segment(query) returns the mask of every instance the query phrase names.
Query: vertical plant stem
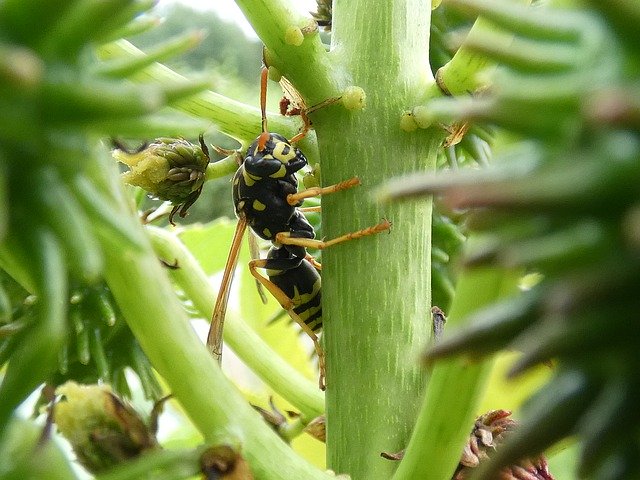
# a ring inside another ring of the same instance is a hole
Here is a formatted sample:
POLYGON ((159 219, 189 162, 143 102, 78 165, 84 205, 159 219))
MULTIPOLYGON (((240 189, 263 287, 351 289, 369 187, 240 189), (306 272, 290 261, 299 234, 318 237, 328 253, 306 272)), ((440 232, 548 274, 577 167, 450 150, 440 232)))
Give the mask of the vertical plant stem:
MULTIPOLYGON (((440 362, 434 367, 415 428, 403 460, 392 480, 410 480, 418 478, 427 478, 435 480, 449 480, 459 462, 464 444, 472 428, 473 420, 478 414, 478 406, 484 392, 487 378, 493 364, 491 359, 473 361, 459 358, 440 362)), ((513 294, 517 287, 517 272, 506 272, 494 267, 482 267, 464 271, 458 280, 453 303, 447 323, 447 330, 454 329, 463 323, 469 314, 498 299, 513 294)), ((473 246, 477 240, 472 237, 467 241, 473 246)))
POLYGON ((434 169, 436 150, 442 138, 440 132, 428 130, 411 133, 401 131, 399 123, 402 112, 419 102, 419 96, 433 80, 429 67, 428 48, 431 3, 415 0, 334 2, 333 61, 344 72, 342 89, 350 84, 362 87, 366 93, 366 109, 350 113, 334 106, 318 111, 313 118, 322 157, 323 184, 330 184, 355 176, 360 178, 362 187, 324 197, 323 202, 323 233, 329 238, 374 224, 385 218, 394 223, 391 233, 365 238, 328 249, 323 255, 323 299, 325 348, 327 356, 327 422, 328 466, 338 473, 349 473, 354 480, 389 479, 396 465, 379 457, 381 451, 398 451, 407 445, 424 388, 424 377, 418 366, 416 353, 427 344, 430 320, 430 293, 431 201, 379 206, 370 199, 369 192, 385 180, 410 171, 434 169))

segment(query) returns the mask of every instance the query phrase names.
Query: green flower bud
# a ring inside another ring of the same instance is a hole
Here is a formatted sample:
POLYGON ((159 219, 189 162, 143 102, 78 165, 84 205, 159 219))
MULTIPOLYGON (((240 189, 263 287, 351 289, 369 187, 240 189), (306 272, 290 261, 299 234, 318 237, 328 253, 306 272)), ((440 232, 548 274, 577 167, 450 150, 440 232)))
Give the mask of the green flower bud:
POLYGON ((342 103, 344 107, 348 110, 360 110, 364 108, 366 104, 366 94, 364 90, 360 87, 356 86, 348 86, 344 91, 342 95, 342 103))
POLYGON ((182 139, 160 138, 140 152, 128 152, 121 150, 115 150, 113 156, 119 161, 129 166, 130 170, 123 175, 125 182, 137 186, 141 187, 151 194, 161 199, 177 203, 184 200, 194 191, 202 185, 205 169, 209 162, 208 156, 203 152, 201 147, 190 143, 182 139))
POLYGON ((110 387, 106 385, 80 385, 74 382, 67 382, 58 388, 56 392, 63 399, 54 406, 54 420, 61 434, 70 442, 79 461, 90 471, 94 472, 106 469, 140 455, 144 452, 158 447, 154 432, 145 424, 136 411, 113 394, 110 387))
POLYGON ((416 122, 412 112, 405 112, 401 115, 400 122, 400 127, 403 131, 410 132, 417 130, 418 126, 416 122))
POLYGON ((202 140, 199 146, 182 139, 168 138, 159 138, 139 152, 130 152, 120 149, 114 150, 113 157, 131 169, 123 174, 123 180, 128 184, 141 187, 151 195, 162 200, 170 201, 178 207, 183 206, 182 217, 185 211, 198 197, 204 183, 205 172, 210 160, 206 146, 202 140))

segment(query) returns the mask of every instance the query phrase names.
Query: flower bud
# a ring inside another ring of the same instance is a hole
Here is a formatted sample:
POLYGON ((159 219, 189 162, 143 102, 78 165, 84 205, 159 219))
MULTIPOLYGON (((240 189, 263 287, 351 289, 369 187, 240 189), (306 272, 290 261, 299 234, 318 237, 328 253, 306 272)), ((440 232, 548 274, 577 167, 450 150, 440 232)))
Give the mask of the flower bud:
POLYGON ((144 452, 158 447, 154 432, 146 425, 135 410, 115 396, 108 385, 80 385, 71 381, 60 386, 55 392, 63 398, 54 406, 54 420, 60 432, 71 444, 80 463, 92 472, 104 470, 132 458, 137 457, 144 452))
MULTIPOLYGON (((462 457, 452 480, 466 480, 471 478, 474 469, 482 462, 489 458, 505 439, 517 426, 516 422, 510 418, 511 412, 504 410, 494 410, 486 413, 477 418, 468 441, 463 450, 462 457)), ((553 480, 553 476, 549 473, 546 459, 542 456, 532 459, 524 459, 516 464, 503 468, 500 473, 500 480, 553 480)))
POLYGON ((183 139, 167 138, 159 138, 139 152, 130 152, 119 149, 113 152, 114 158, 129 167, 129 171, 123 173, 123 180, 128 184, 141 187, 152 196, 171 202, 175 205, 180 205, 189 202, 193 203, 199 194, 203 185, 205 172, 210 160, 207 152, 203 150, 202 145, 195 145, 183 139))

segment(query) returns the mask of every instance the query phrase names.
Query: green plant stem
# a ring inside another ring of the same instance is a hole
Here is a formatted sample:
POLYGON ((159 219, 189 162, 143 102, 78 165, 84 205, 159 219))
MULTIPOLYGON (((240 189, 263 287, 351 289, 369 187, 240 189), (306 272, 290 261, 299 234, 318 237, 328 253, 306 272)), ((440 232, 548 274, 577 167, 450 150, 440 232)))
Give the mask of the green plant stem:
MULTIPOLYGON (((464 41, 451 60, 438 70, 438 76, 441 87, 451 95, 466 95, 477 90, 483 83, 478 74, 495 65, 488 57, 468 46, 477 43, 481 43, 485 35, 491 35, 496 47, 508 47, 511 43, 514 36, 499 28, 480 16, 474 24, 464 41)), ((438 92, 432 87, 427 96, 440 96, 443 92, 438 92)), ((531 0, 516 0, 520 3, 528 5, 531 0)), ((447 0, 448 4, 457 5, 456 0, 447 0)))
MULTIPOLYGON (((243 12, 268 50, 268 64, 275 66, 284 75, 291 80, 307 101, 309 106, 340 94, 337 79, 337 72, 321 40, 315 23, 310 16, 305 16, 299 13, 292 0, 237 0, 236 2, 243 12), (310 32, 304 35, 304 41, 299 45, 291 44, 289 39, 293 29, 311 28, 310 32)), ((271 126, 272 131, 277 131, 271 126)))
MULTIPOLYGON (((263 341, 252 328, 236 316, 228 316, 225 323, 224 339, 228 346, 262 379, 296 408, 300 411, 306 422, 324 413, 324 396, 319 390, 316 383, 305 378, 287 363, 263 341)), ((206 275, 191 254, 175 236, 165 230, 149 226, 147 229, 157 254, 168 263, 177 262, 180 268, 169 271, 173 279, 192 301, 194 306, 204 318, 210 318, 213 309, 216 293, 208 281, 206 275)))
MULTIPOLYGON (((401 464, 393 477, 393 480, 412 480, 418 478, 427 478, 435 480, 449 480, 459 462, 464 444, 467 440, 472 427, 474 418, 479 414, 478 409, 484 390, 487 378, 493 363, 491 359, 474 362, 464 359, 455 359, 438 363, 431 373, 428 386, 415 428, 401 464)), ((514 292, 517 287, 518 276, 511 272, 506 272, 497 268, 483 267, 464 271, 459 277, 451 309, 446 326, 446 331, 450 331, 460 326, 468 315, 478 309, 514 292)), ((468 246, 473 246, 477 240, 472 237, 468 240, 468 246)))
POLYGON ((216 162, 208 163, 205 173, 205 181, 207 181, 222 177, 234 173, 238 169, 238 165, 236 156, 237 155, 233 154, 223 159, 216 162))
POLYGON ((224 376, 220 368, 190 326, 189 320, 156 256, 147 248, 142 252, 106 249, 106 279, 116 300, 132 331, 155 368, 163 378, 194 424, 204 436, 207 443, 213 445, 226 444, 239 449, 250 465, 256 479, 329 479, 328 475, 314 467, 297 455, 267 426, 259 415, 224 376))
POLYGON ((417 351, 427 345, 430 328, 430 263, 432 203, 430 199, 414 203, 378 205, 371 200, 370 190, 388 179, 410 171, 433 169, 441 134, 434 130, 402 131, 399 125, 402 112, 420 99, 433 79, 430 72, 428 53, 430 16, 430 2, 377 0, 350 2, 334 2, 333 60, 349 74, 341 88, 351 84, 361 86, 366 93, 366 109, 350 113, 334 106, 315 112, 314 124, 323 156, 322 183, 328 185, 358 175, 361 187, 322 198, 323 235, 330 238, 377 223, 384 217, 394 223, 390 233, 365 238, 327 249, 323 254, 323 311, 325 348, 327 357, 327 432, 328 466, 338 473, 349 473, 354 480, 389 479, 397 465, 379 457, 382 451, 399 451, 407 445, 420 403, 425 379, 416 359, 417 351))
MULTIPOLYGON (((208 91, 177 102, 173 105, 176 109, 194 116, 210 120, 215 123, 216 128, 221 132, 239 141, 244 149, 261 132, 261 115, 258 107, 245 104, 216 93, 208 91)), ((170 84, 186 79, 162 64, 154 64, 140 71, 132 78, 136 81, 164 84, 170 84)), ((101 46, 98 51, 103 60, 123 60, 128 58, 133 59, 144 56, 143 52, 127 41, 122 40, 101 46)), ((269 124, 271 131, 277 131, 288 137, 296 134, 300 126, 299 120, 279 115, 269 115, 269 124)), ((300 145, 306 152, 317 158, 315 143, 312 137, 303 141, 300 145)))
POLYGON ((200 468, 200 457, 206 449, 206 447, 199 447, 199 448, 188 450, 160 450, 149 452, 134 460, 130 461, 111 469, 106 473, 95 476, 97 480, 134 480, 142 478, 149 472, 161 471, 166 472, 167 470, 180 471, 181 478, 198 475, 200 468))

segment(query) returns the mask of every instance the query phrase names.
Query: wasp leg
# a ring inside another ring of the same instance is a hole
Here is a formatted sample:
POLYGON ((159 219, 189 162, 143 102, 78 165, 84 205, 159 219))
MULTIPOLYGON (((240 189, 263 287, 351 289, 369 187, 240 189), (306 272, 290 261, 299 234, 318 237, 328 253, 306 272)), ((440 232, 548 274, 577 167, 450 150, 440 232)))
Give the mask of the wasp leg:
POLYGON ((370 227, 353 232, 328 240, 322 240, 303 238, 292 236, 291 232, 281 232, 276 234, 275 241, 283 245, 290 245, 299 246, 307 248, 324 249, 333 245, 360 238, 366 236, 377 234, 385 231, 389 231, 392 223, 385 219, 378 224, 370 227))
POLYGON ((303 121, 303 126, 298 134, 297 134, 289 140, 289 144, 294 144, 303 139, 308 133, 312 126, 312 123, 308 116, 308 115, 317 110, 336 103, 341 100, 342 96, 329 98, 319 103, 308 108, 302 108, 299 113, 300 116, 303 121))
POLYGON ((307 115, 307 112, 303 110, 300 111, 300 116, 303 121, 303 126, 299 132, 289 140, 290 144, 294 145, 305 137, 308 133, 312 125, 310 120, 307 115))
MULTIPOLYGON (((260 258, 260 251, 259 246, 257 242, 257 237, 250 231, 249 235, 247 236, 250 254, 252 260, 260 258)), ((261 283, 256 280, 256 287, 259 295, 263 304, 267 304, 267 298, 265 294, 261 283)))
POLYGON ((313 206, 309 207, 302 207, 298 209, 299 211, 304 213, 307 212, 321 212, 321 206, 313 206))
POLYGON ((313 187, 297 193, 287 195, 287 202, 291 205, 296 205, 305 198, 309 198, 317 196, 324 195, 348 189, 360 185, 360 180, 356 177, 325 187, 313 187))
POLYGON ((307 253, 305 257, 306 260, 317 270, 321 271, 322 269, 322 264, 317 261, 313 256, 307 253))
MULTIPOLYGON (((291 237, 303 239, 315 239, 315 233, 313 228, 304 215, 297 208, 289 222, 288 229, 288 233, 291 237)), ((298 259, 302 259, 306 257, 307 253, 304 246, 294 244, 290 244, 285 246, 290 255, 298 259)), ((292 265, 289 269, 294 268, 292 265)))
MULTIPOLYGON (((318 357, 319 379, 319 388, 324 391, 326 387, 325 378, 325 356, 318 337, 315 333, 294 310, 296 306, 293 300, 286 295, 278 286, 258 272, 256 268, 280 268, 284 265, 281 263, 274 264, 273 260, 265 259, 253 260, 249 263, 249 269, 254 278, 266 288, 286 311, 292 320, 297 323, 304 332, 310 337, 313 342, 316 353, 318 357)), ((299 265, 302 259, 294 258, 290 264, 294 266, 299 265)))
POLYGON ((306 111, 307 114, 310 114, 320 109, 334 104, 342 100, 342 95, 340 95, 340 96, 328 98, 308 108, 306 111))

